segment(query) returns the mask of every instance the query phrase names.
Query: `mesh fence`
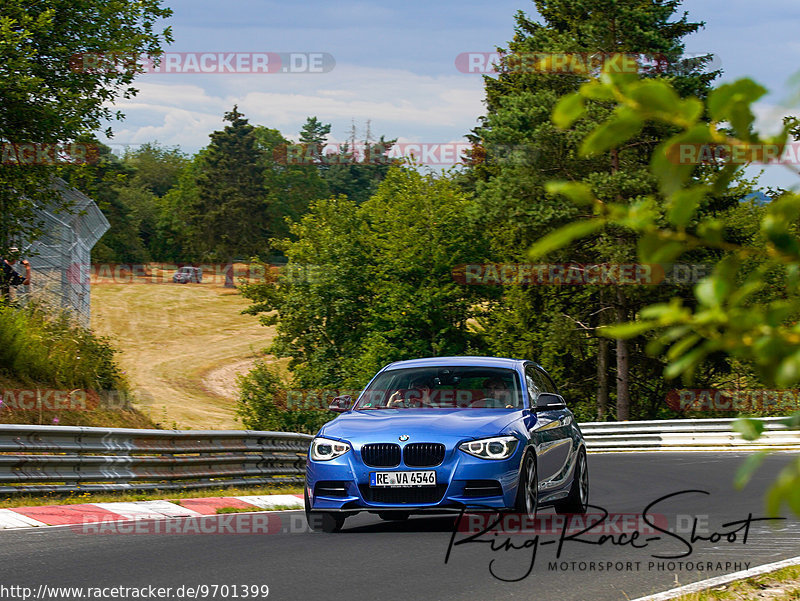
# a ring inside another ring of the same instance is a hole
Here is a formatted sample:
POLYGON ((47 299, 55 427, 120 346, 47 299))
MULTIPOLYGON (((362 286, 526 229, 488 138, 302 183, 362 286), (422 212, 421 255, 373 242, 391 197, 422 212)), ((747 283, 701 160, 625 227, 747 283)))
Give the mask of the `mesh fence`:
POLYGON ((50 209, 36 209, 35 220, 43 224, 44 234, 22 251, 23 258, 28 258, 32 272, 30 287, 19 286, 18 297, 21 302, 33 298, 52 306, 70 310, 81 324, 88 327, 90 323, 90 283, 89 274, 91 249, 109 228, 109 223, 93 200, 79 192, 66 186, 63 182, 56 182, 61 195, 70 205, 69 211, 57 212, 50 209))

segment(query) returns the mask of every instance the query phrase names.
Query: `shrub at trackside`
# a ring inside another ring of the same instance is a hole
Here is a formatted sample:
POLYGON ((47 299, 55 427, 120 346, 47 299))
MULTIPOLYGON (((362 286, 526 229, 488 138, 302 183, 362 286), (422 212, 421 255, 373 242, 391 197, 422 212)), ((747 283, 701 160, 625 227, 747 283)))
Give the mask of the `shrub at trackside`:
POLYGON ((132 396, 124 374, 115 360, 115 350, 107 339, 96 336, 92 331, 77 324, 69 313, 50 308, 34 299, 23 306, 8 302, 0 302, 0 379, 1 399, 8 402, 0 406, 0 421, 7 423, 46 423, 51 424, 119 427, 154 427, 154 423, 130 406, 132 396), (37 411, 30 411, 29 403, 20 403, 21 392, 26 392, 37 391, 37 398, 44 398, 45 402, 36 404, 37 411), (76 391, 86 391, 86 403, 51 402, 52 398, 64 396, 76 400, 76 391))
POLYGON ((281 381, 278 375, 263 361, 257 361, 252 371, 238 378, 240 394, 236 413, 246 428, 256 430, 295 432, 313 434, 323 425, 336 416, 321 407, 303 407, 287 401, 287 387, 281 381))

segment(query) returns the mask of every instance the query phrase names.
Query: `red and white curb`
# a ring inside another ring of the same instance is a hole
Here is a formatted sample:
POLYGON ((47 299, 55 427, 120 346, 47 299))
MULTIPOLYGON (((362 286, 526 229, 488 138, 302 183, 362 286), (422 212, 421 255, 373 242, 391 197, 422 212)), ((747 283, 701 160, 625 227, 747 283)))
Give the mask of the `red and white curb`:
POLYGON ((16 529, 46 526, 81 524, 88 522, 157 519, 216 515, 218 508, 251 509, 255 511, 277 507, 293 507, 302 508, 304 504, 302 495, 257 495, 247 496, 200 498, 189 498, 172 501, 162 500, 130 502, 93 503, 57 506, 41 506, 0 509, 0 530, 16 529))

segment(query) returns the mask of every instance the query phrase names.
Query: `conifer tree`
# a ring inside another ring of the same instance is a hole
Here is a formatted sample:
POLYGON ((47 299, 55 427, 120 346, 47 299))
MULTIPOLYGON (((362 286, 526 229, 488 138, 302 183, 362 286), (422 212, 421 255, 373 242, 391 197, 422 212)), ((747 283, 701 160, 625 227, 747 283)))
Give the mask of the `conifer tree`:
MULTIPOLYGON (((711 56, 685 59, 682 39, 702 27, 703 23, 689 21, 686 13, 678 14, 679 0, 534 0, 541 20, 534 20, 518 11, 514 36, 506 49, 499 49, 503 57, 496 77, 485 76, 487 113, 469 137, 474 145, 472 165, 466 178, 476 192, 477 206, 492 244, 491 260, 525 262, 528 247, 548 232, 580 216, 580 209, 544 192, 544 182, 554 179, 586 182, 602 198, 632 202, 651 192, 656 185, 646 168, 653 148, 670 133, 666 127, 648 126, 622 148, 586 159, 577 155, 582 141, 612 110, 608 99, 595 99, 589 108, 590 117, 561 132, 551 121, 551 111, 560 97, 576 90, 589 79, 581 67, 597 72, 605 58, 618 53, 636 60, 645 76, 669 78, 681 93, 704 97, 717 73, 705 70, 711 56)), ((578 399, 596 396, 595 410, 585 412, 583 418, 606 414, 609 390, 616 390, 616 418, 627 419, 631 416, 631 361, 634 365, 640 393, 663 398, 664 390, 648 390, 650 373, 659 373, 660 367, 641 353, 631 353, 637 341, 619 340, 608 345, 593 336, 598 325, 626 321, 638 307, 665 292, 653 286, 542 286, 504 288, 483 322, 495 353, 537 357, 555 372, 557 380, 570 382, 567 393, 578 399), (616 387, 605 380, 615 363, 616 387)), ((549 258, 551 262, 622 263, 635 261, 635 236, 621 227, 611 233, 578 243, 549 258)))
POLYGON ((233 110, 225 114, 224 118, 229 124, 222 130, 211 133, 211 142, 205 151, 201 167, 196 177, 197 197, 190 217, 200 255, 205 259, 231 261, 237 256, 246 257, 264 255, 268 249, 268 241, 275 217, 268 204, 264 181, 262 154, 258 148, 254 128, 235 105, 233 110))

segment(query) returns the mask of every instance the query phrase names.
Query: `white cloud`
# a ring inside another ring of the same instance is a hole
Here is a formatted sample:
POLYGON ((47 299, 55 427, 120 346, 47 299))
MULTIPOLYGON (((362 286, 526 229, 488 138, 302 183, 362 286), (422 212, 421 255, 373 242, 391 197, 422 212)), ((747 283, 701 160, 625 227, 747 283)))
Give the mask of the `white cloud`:
POLYGON ((296 74, 254 74, 194 76, 186 74, 164 75, 145 75, 136 83, 141 92, 133 99, 120 101, 114 106, 126 113, 126 120, 115 128, 114 144, 138 144, 154 140, 169 145, 179 145, 187 151, 195 151, 208 143, 208 134, 222 126, 222 115, 236 104, 252 123, 277 128, 288 137, 293 137, 308 117, 314 115, 324 122, 333 124, 332 135, 345 139, 352 121, 361 130, 369 119, 374 134, 433 142, 458 139, 472 127, 484 109, 482 80, 461 75, 437 76, 420 75, 404 70, 382 69, 339 64, 330 75, 296 74))
POLYGON ((780 133, 783 123, 783 117, 788 116, 796 116, 800 117, 800 109, 797 107, 792 108, 778 104, 774 104, 763 102, 758 102, 753 105, 753 112, 755 116, 755 127, 756 131, 763 135, 774 135, 780 133))

